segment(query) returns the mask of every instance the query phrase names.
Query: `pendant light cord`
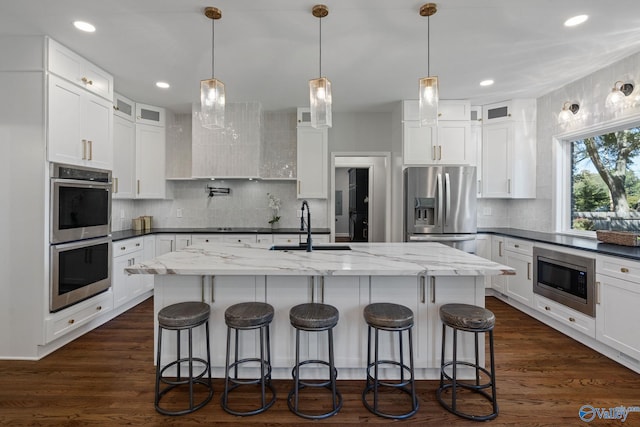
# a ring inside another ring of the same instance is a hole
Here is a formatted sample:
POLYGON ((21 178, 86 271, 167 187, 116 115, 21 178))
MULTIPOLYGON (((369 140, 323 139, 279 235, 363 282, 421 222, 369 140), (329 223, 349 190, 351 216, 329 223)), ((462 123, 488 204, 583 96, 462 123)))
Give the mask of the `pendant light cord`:
POLYGON ((427 52, 427 76, 431 76, 430 71, 430 16, 427 16, 427 39, 428 43, 427 52))
POLYGON ((212 73, 212 78, 216 77, 215 76, 214 68, 215 64, 215 19, 211 19, 212 23, 212 67, 211 65, 212 73))
POLYGON ((322 63, 322 17, 320 17, 319 20, 319 76, 321 79, 322 75, 321 69, 322 63))

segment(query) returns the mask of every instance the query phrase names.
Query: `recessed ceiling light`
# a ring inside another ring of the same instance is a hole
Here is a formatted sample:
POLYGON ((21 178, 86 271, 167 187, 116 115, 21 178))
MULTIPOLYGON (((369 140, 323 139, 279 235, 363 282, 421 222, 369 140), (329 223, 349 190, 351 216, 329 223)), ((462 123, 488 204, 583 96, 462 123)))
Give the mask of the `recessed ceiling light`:
POLYGON ((87 22, 81 21, 77 21, 73 22, 73 24, 77 29, 86 32, 95 32, 96 30, 95 26, 87 22))
POLYGON ((570 27, 576 26, 581 24, 588 20, 588 15, 577 15, 566 20, 564 23, 565 26, 570 27))
POLYGON ((489 86, 494 84, 494 80, 490 79, 488 79, 480 82, 480 86, 489 86))
POLYGON ((158 88, 166 89, 170 87, 170 84, 169 84, 165 82, 159 81, 155 83, 158 88))

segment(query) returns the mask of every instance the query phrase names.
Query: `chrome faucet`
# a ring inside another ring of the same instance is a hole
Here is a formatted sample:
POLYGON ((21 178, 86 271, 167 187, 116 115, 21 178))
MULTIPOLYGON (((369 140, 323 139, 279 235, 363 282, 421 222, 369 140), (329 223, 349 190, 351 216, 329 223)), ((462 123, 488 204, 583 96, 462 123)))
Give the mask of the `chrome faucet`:
POLYGON ((305 222, 304 218, 305 208, 306 205, 307 211, 307 219, 306 223, 307 229, 307 236, 306 251, 311 253, 312 249, 311 226, 311 218, 309 206, 307 201, 303 199, 301 210, 301 222, 300 231, 304 231, 305 222))

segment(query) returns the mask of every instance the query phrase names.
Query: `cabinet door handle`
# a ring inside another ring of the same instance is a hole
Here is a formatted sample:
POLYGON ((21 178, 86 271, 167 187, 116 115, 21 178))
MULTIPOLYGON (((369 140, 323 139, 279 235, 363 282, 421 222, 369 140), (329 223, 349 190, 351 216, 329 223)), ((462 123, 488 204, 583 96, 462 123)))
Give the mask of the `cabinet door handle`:
POLYGON ((623 268, 620 268, 620 271, 623 273, 628 273, 629 271, 629 269, 625 267, 621 267, 623 268))
POLYGON ((499 257, 502 257, 503 256, 502 249, 503 242, 501 241, 497 242, 499 243, 499 257))
POLYGON ((601 284, 598 280, 596 283, 596 304, 600 304, 601 302, 601 284))
POLYGON ((82 77, 81 81, 86 85, 93 85, 93 84, 92 80, 89 79, 85 77, 82 77))
POLYGON ((511 179, 508 179, 508 194, 511 194, 511 179))
POLYGON ((442 147, 441 145, 437 146, 439 147, 439 153, 438 160, 441 160, 442 158, 442 147))
POLYGON ((532 264, 531 262, 527 262, 527 280, 531 280, 531 268, 532 264))
POLYGON ((140 181, 138 178, 137 183, 137 193, 139 196, 140 192, 140 181))
POLYGON ((433 146, 432 149, 432 160, 436 160, 436 146, 433 146))
POLYGON ((97 306, 96 309, 97 311, 101 311, 102 310, 102 306, 97 306))
POLYGON ((435 303, 436 301, 436 289, 435 276, 430 276, 431 288, 431 303, 435 303))
POLYGON ((203 274, 201 277, 201 301, 204 302, 205 300, 205 277, 203 274))
POLYGON ((75 320, 73 319, 69 319, 68 321, 68 325, 69 324, 71 325, 75 323, 75 320))
POLYGON ((548 306, 546 306, 544 307, 546 311, 551 311, 551 308, 548 306))
POLYGON ((419 277, 419 283, 421 294, 421 303, 425 304, 424 303, 426 302, 426 286, 425 282, 426 280, 425 276, 421 274, 419 277))
POLYGON ((86 139, 82 139, 82 150, 83 148, 82 160, 86 160, 87 158, 87 141, 86 139))
POLYGON ((118 193, 118 178, 116 177, 113 178, 114 182, 114 193, 118 193))
POLYGON ((299 179, 297 182, 297 194, 299 195, 301 191, 301 183, 299 179))
POLYGON ((320 276, 320 283, 321 289, 320 287, 321 293, 321 303, 325 304, 324 303, 325 297, 324 276, 320 276))
POLYGON ((478 189, 477 187, 477 192, 480 193, 482 192, 482 181, 480 180, 477 181, 478 189))
POLYGON ((575 318, 571 317, 570 316, 568 320, 571 322, 575 322, 577 320, 575 318))
POLYGON ((89 156, 88 160, 93 160, 92 157, 92 141, 90 140, 86 141, 88 142, 89 148, 89 156))

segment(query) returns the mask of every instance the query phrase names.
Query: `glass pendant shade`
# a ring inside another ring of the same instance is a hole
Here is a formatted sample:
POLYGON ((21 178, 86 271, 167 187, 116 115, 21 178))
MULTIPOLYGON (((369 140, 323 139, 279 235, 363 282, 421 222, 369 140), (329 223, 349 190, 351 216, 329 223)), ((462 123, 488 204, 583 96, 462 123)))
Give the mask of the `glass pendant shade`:
POLYGON ((225 88, 224 83, 219 80, 214 78, 201 81, 201 123, 203 127, 210 129, 219 129, 224 128, 225 98, 225 88))
POLYGON ((439 98, 438 91, 438 78, 435 76, 421 78, 419 81, 419 111, 420 125, 423 126, 436 125, 438 117, 438 102, 439 98))
POLYGON ((314 128, 327 128, 332 126, 332 107, 331 82, 325 77, 309 80, 310 96, 310 104, 311 126, 314 128))

